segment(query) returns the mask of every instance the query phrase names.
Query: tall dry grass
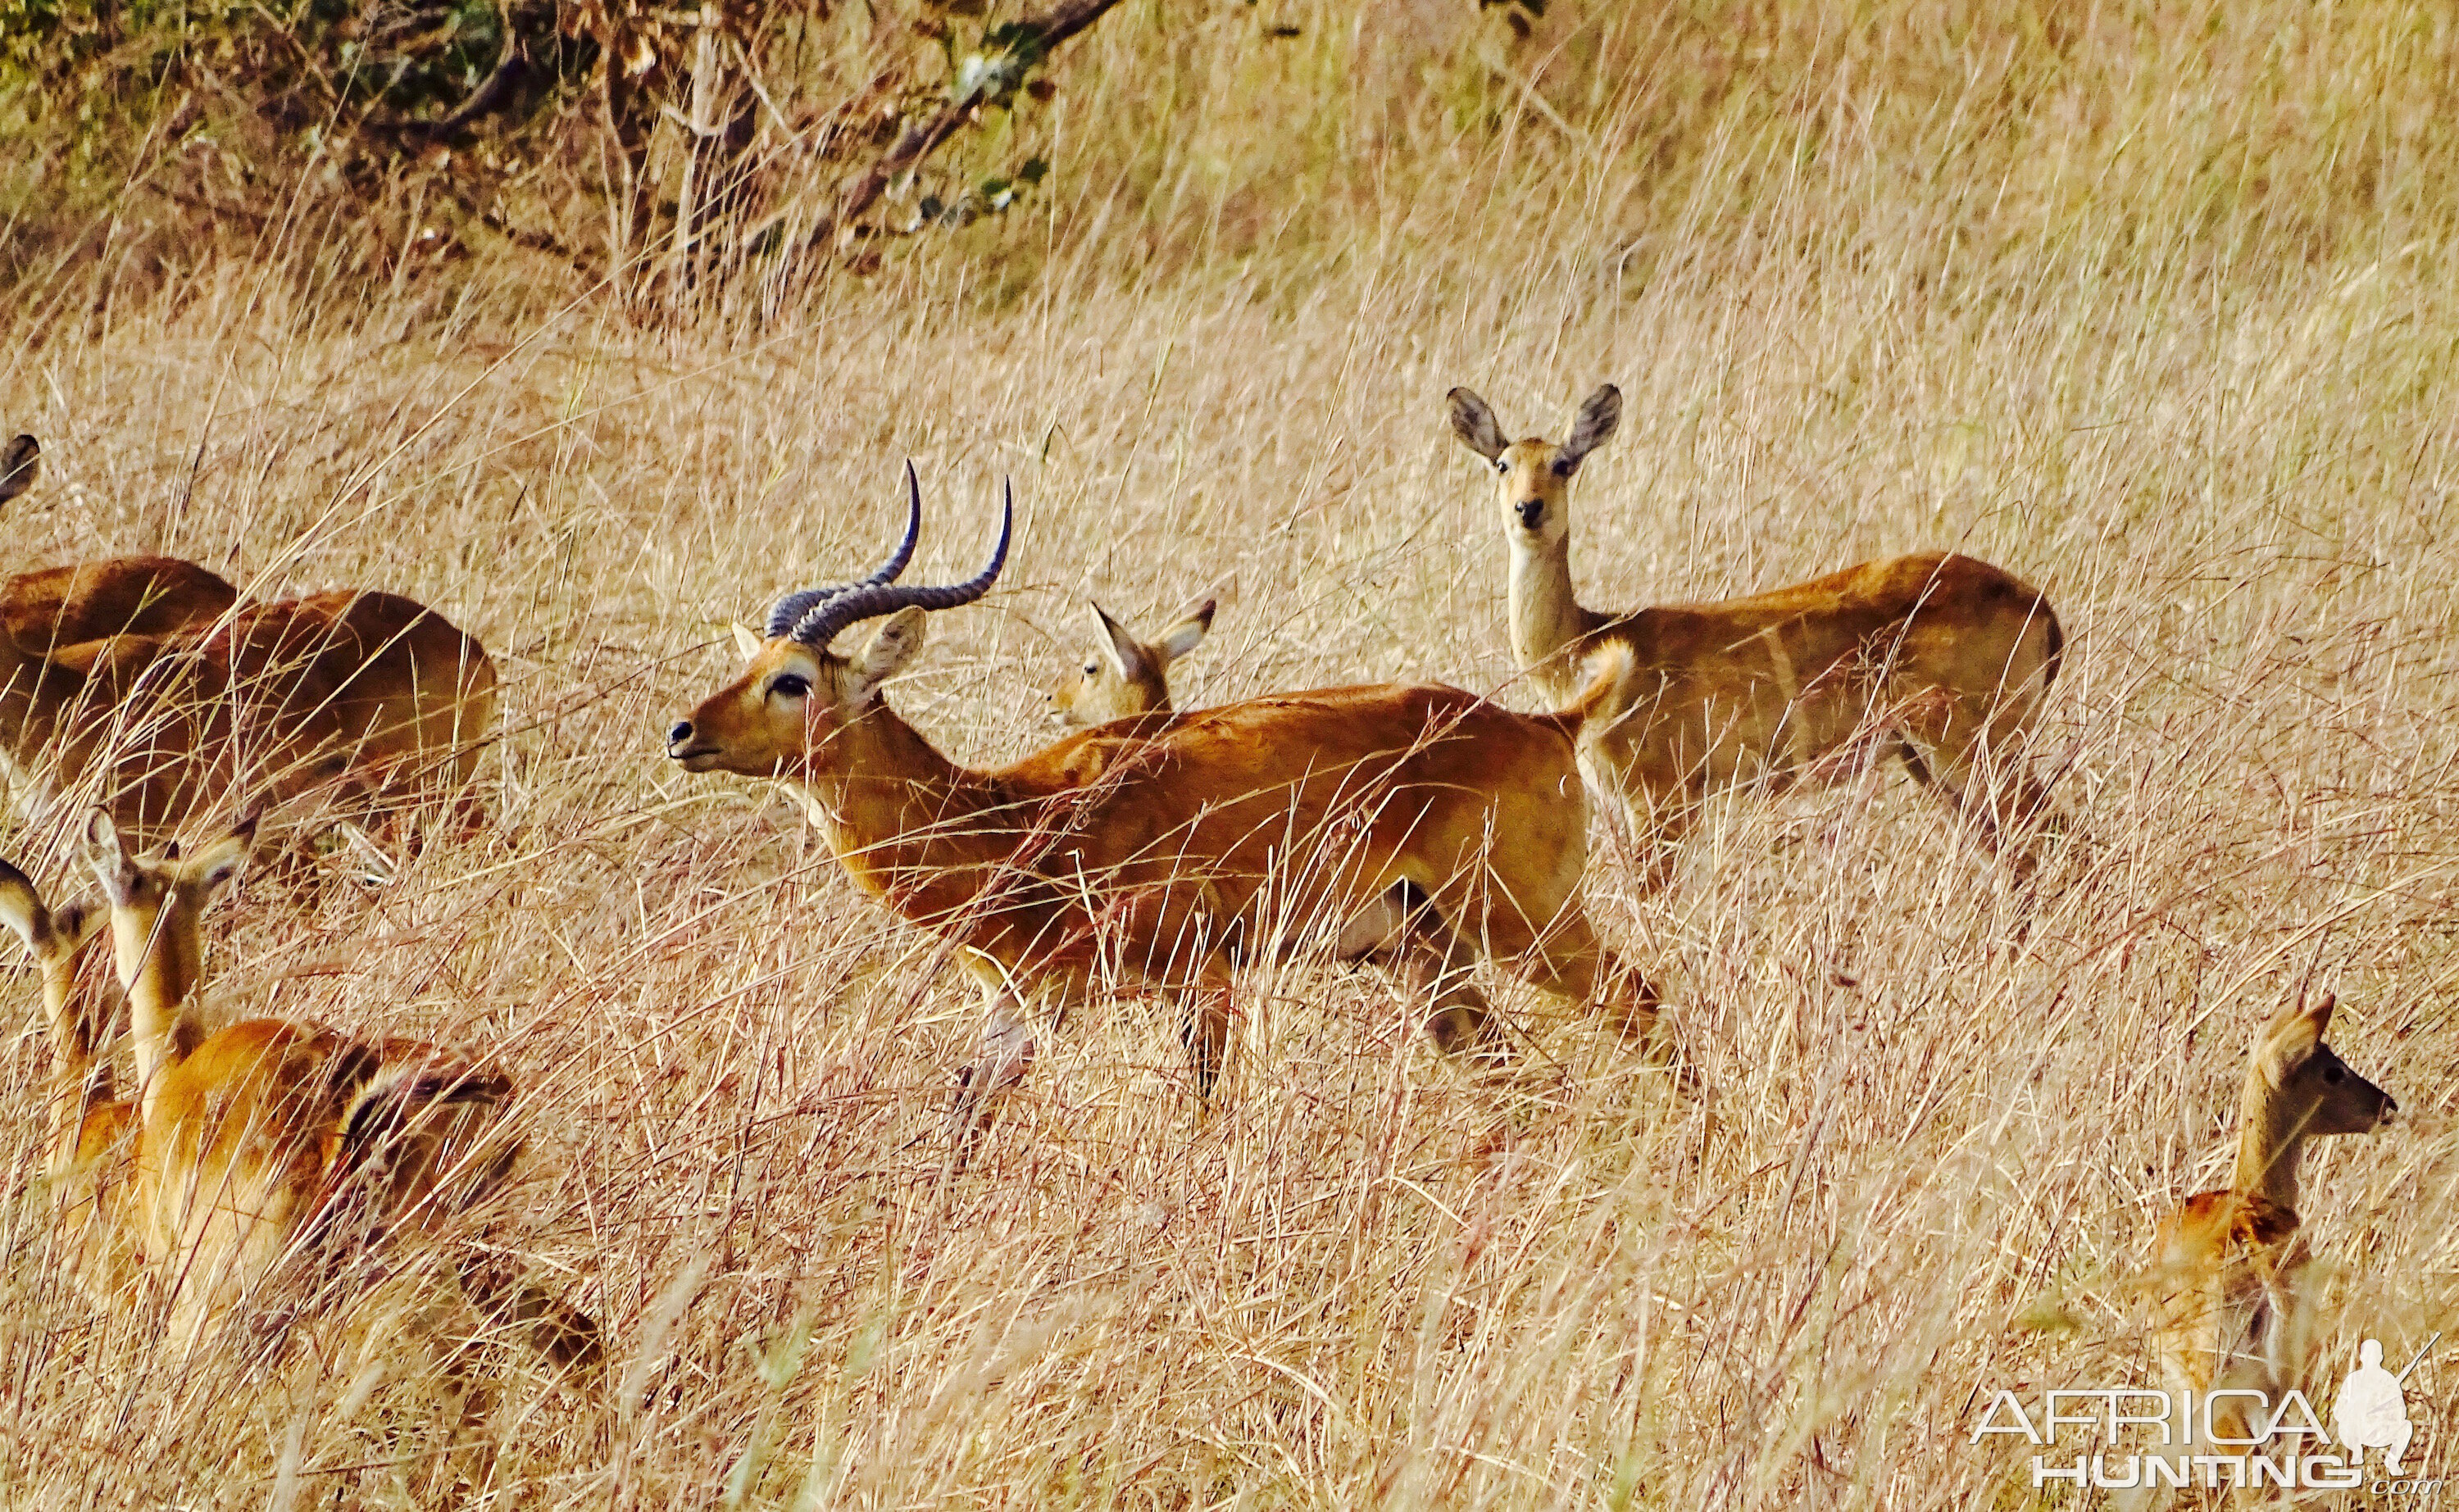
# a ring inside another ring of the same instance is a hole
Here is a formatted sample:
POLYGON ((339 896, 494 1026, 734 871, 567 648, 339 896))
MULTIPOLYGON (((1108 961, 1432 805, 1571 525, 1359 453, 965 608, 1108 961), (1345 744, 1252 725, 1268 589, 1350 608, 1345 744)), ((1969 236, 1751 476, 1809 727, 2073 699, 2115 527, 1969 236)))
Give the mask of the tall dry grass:
MULTIPOLYGON (((1989 1391, 2152 1380, 2133 1287, 2157 1212, 2224 1177, 2228 1112, 2254 1026, 2308 976, 2340 990, 2339 1049, 2402 1101, 2391 1131, 2326 1146, 2306 1183, 2324 1384, 2374 1335, 2399 1361, 2458 1320, 2452 891, 2459 861, 2459 650, 2448 557, 2459 541, 2448 24, 2417 11, 1920 6, 1738 10, 1739 32, 1656 8, 1602 9, 1472 70, 1476 38, 1379 35, 1389 16, 1321 4, 1284 48, 1204 13, 1166 45, 1098 32, 1065 90, 1049 199, 800 304, 652 330, 515 261, 369 288, 317 275, 321 231, 124 285, 109 261, 63 269, 23 301, 0 350, 0 422, 43 435, 52 470, 9 523, 24 564, 143 549, 189 555, 263 591, 366 582, 417 595, 487 640, 507 681, 484 835, 404 858, 389 887, 249 891, 219 919, 221 1003, 494 1049, 521 1081, 532 1158, 516 1218, 483 1234, 568 1284, 610 1327, 609 1378, 574 1390, 502 1354, 474 1397, 318 1365, 347 1317, 181 1354, 84 1303, 49 1267, 36 1148, 45 1058, 29 974, 5 1074, 0 1494, 14 1504, 1939 1506, 2037 1504, 2020 1456, 1969 1436, 1989 1391), (1717 597, 1920 547, 1968 550, 2044 585, 2071 637, 2042 750, 2075 830, 2022 937, 2005 882, 1907 783, 1718 802, 1661 893, 1608 855, 1590 881, 1606 932, 1663 976, 1710 1095, 1686 1100, 1553 1004, 1505 993, 1534 1049, 1500 1084, 1438 1064, 1384 980, 1304 962, 1251 972, 1224 1094, 1199 1118, 1166 1011, 1130 996, 1071 1019, 966 1174, 946 1178, 941 1121, 980 1010, 945 953, 858 896, 790 804, 758 786, 665 770, 659 731, 732 670, 723 628, 788 586, 868 565, 893 523, 897 459, 919 458, 930 510, 921 573, 970 570, 1004 473, 1023 503, 1019 552, 993 598, 945 617, 893 702, 959 758, 995 763, 1044 741, 1039 691, 1082 648, 1084 597, 1138 618, 1219 592, 1215 635, 1178 673, 1182 703, 1373 678, 1442 679, 1524 702, 1504 654, 1501 520, 1438 407, 1463 381, 1530 431, 1610 376, 1629 417, 1578 485, 1575 567, 1592 605, 1717 597)), ((2450 1333, 2410 1382, 2440 1467, 2450 1333)), ((26 827, 7 849, 48 881, 68 874, 54 833, 26 827)))

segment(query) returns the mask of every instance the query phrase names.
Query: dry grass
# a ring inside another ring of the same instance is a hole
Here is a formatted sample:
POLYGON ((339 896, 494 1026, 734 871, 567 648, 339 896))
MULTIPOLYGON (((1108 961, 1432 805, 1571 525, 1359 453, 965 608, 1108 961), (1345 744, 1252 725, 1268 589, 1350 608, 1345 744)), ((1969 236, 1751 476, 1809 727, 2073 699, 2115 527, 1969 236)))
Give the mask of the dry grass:
MULTIPOLYGON (((518 267, 471 270, 455 288, 338 289, 221 262, 147 296, 113 299, 108 268, 59 275, 0 346, 0 422, 43 435, 53 471, 11 517, 12 562, 167 549, 271 590, 364 582, 421 597, 495 650, 511 730, 488 765, 490 831, 409 859, 384 891, 251 892, 222 914, 221 1003, 493 1048, 524 1083, 533 1163, 513 1241, 607 1320, 617 1368, 586 1393, 511 1371, 461 1429, 416 1387, 377 1393, 236 1343, 169 1357, 137 1320, 98 1317, 47 1269, 35 1138, 45 1059, 30 973, 5 1071, 0 1498, 20 1505, 2030 1505, 2018 1458, 1968 1442, 1979 1392, 2152 1378, 2129 1281, 2162 1206, 2221 1179, 2227 1118, 2252 1029, 2307 974, 2340 990, 2339 1049, 2401 1098, 2401 1125, 2326 1147, 2305 1188, 2323 1283, 2317 1382, 2344 1374, 2366 1334, 2399 1361, 2459 1318, 2452 893, 2459 864, 2459 466, 2454 158, 2430 136, 2446 41, 2419 62, 2289 35, 2266 74, 2154 36, 2115 36, 2137 97, 2111 119, 2059 115, 2048 84, 1973 115, 1974 153, 1918 156, 1960 116, 1792 162, 1699 126, 1675 200, 1634 171, 1645 91, 1607 92, 1554 128, 1531 112, 1446 136, 1428 95, 1344 136, 1298 108, 1340 57, 1333 41, 1258 80, 1251 45, 1202 32, 1172 53, 1188 130, 1059 160, 1080 197, 767 323, 641 332, 586 296, 560 309, 518 267), (2071 636, 2045 754, 2078 830, 2023 941, 2003 882, 1907 784, 1720 803, 1658 896, 1608 858, 1592 879, 1604 929, 1667 979, 1715 1119, 1546 1002, 1514 997, 1540 1051, 1503 1086, 1439 1065, 1382 979, 1303 964, 1251 976, 1225 1096, 1201 1119, 1163 1010, 1129 997, 1066 1024, 969 1172, 944 1180, 940 1124, 979 1009, 944 953, 857 896, 790 804, 755 785, 667 771, 658 732, 732 668, 722 629, 788 585, 869 564, 893 522, 896 460, 920 458, 930 514, 921 572, 971 570, 1002 472, 1024 502, 1019 553, 993 598, 945 617, 896 704, 961 759, 998 762, 1043 741, 1040 691, 1079 652, 1087 593, 1135 622, 1219 591, 1215 636, 1178 671, 1182 703, 1376 677, 1440 679, 1519 699, 1503 648, 1503 553, 1486 483, 1440 425, 1440 393, 1467 382, 1533 431, 1607 376, 1631 400, 1624 434, 1585 469, 1574 563, 1592 604, 1717 597, 1904 549, 1962 548, 2045 585, 2071 636), (2265 146, 2260 193, 2196 200, 2202 134, 2265 146), (2371 110, 2387 122, 2375 190, 2342 183, 2371 110), (1263 170, 1281 128, 1323 171, 1276 185, 1263 170)), ((1843 141, 1932 84, 1806 97, 1843 141)), ((6 850, 56 881, 55 835, 22 830, 6 850)), ((2448 1334, 2410 1400, 2453 1390, 2448 1334)))

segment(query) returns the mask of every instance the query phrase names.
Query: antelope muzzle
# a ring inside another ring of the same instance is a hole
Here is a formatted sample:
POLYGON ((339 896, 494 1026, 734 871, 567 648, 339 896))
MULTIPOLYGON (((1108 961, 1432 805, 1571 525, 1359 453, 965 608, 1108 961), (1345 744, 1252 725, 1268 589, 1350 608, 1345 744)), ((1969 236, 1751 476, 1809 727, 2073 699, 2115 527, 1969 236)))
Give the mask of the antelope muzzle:
POLYGON ((698 741, 693 721, 682 720, 673 724, 667 733, 666 754, 691 770, 703 770, 712 764, 719 753, 716 746, 698 741))

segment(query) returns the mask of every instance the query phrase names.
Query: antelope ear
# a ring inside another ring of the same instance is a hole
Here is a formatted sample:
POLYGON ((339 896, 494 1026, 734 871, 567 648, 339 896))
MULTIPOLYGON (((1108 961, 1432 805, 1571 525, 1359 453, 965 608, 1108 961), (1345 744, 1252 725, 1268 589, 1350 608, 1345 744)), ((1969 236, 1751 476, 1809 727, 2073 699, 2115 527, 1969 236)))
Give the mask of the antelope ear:
POLYGON ((911 605, 885 619, 847 663, 856 682, 851 696, 856 701, 870 697, 881 683, 907 665, 925 642, 927 611, 918 605, 911 605))
POLYGON ((34 481, 39 469, 40 450, 36 437, 20 432, 0 449, 0 503, 21 495, 34 481))
POLYGON ((733 621, 730 626, 735 645, 746 662, 758 655, 764 644, 762 638, 752 627, 740 621, 733 621))
POLYGON ((86 857, 101 884, 107 897, 116 907, 133 903, 142 877, 134 859, 107 812, 97 809, 89 816, 85 836, 86 857))
POLYGON ((1152 649, 1165 667, 1193 650, 1208 635, 1216 611, 1216 601, 1208 599, 1192 614, 1166 629, 1154 643, 1152 649))
POLYGON ((1451 426, 1461 440, 1479 454, 1491 461, 1500 455, 1507 445, 1493 413, 1482 397, 1463 387, 1457 387, 1447 392, 1447 405, 1451 426))
POLYGON ((1585 401, 1576 417, 1571 431, 1558 452, 1558 464, 1566 469, 1576 468, 1586 455, 1612 436, 1621 422, 1622 397, 1617 388, 1610 383, 1602 386, 1585 401))
POLYGON ((2257 1058, 2271 1067, 2273 1077, 2302 1062, 2321 1041, 2322 1030, 2330 1016, 2332 1001, 2327 996, 2320 1009, 2319 1018, 2302 999, 2283 1007, 2266 1023, 2258 1043, 2257 1058))
POLYGON ((2336 1008, 2336 993, 2325 991, 2318 1003, 2304 1010, 2303 1016, 2312 1026, 2315 1037, 2318 1041, 2326 1034, 2336 1008))
POLYGON ((0 859, 0 922, 21 936, 29 949, 40 959, 53 934, 53 921, 32 882, 14 866, 0 859))
POLYGON ((1096 602, 1090 605, 1096 618, 1103 650, 1114 672, 1124 681, 1133 681, 1145 657, 1145 648, 1096 602))

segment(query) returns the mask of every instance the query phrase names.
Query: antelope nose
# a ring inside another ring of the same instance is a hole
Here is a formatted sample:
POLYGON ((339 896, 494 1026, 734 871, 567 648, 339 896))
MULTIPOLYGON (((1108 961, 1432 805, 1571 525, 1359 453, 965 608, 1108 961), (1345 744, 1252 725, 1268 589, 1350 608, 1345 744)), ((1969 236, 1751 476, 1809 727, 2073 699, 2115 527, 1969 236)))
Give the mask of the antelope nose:
POLYGON ((1533 530, 1537 528, 1544 514, 1545 505, 1543 499, 1527 499, 1520 502, 1515 508, 1524 528, 1533 530))
POLYGON ((695 729, 690 720, 683 720, 673 724, 668 733, 668 745, 670 748, 683 746, 691 740, 695 729))

